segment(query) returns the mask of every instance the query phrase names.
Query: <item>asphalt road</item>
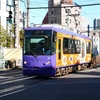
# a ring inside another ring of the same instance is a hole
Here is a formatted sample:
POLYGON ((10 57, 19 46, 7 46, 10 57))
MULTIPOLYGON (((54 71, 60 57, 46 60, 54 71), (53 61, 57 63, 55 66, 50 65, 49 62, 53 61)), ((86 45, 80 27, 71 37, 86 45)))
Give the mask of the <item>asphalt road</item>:
POLYGON ((90 69, 83 71, 82 71, 75 73, 71 73, 65 76, 59 77, 44 78, 34 77, 24 77, 22 74, 22 70, 17 70, 19 69, 14 70, 4 71, 0 71, 0 100, 100 100, 100 68, 98 67, 99 68, 90 69))

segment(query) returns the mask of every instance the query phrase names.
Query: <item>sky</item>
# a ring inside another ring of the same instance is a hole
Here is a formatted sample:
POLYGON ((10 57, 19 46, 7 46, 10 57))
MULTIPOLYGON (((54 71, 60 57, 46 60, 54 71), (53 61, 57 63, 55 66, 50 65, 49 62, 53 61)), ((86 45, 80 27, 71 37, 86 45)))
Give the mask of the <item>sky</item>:
MULTIPOLYGON (((82 14, 81 12, 82 16, 86 17, 89 21, 90 23, 90 27, 93 27, 93 20, 96 18, 100 18, 100 5, 95 5, 97 6, 83 6, 82 9, 82 14)), ((41 24, 43 19, 46 14, 48 10, 49 9, 30 9, 30 18, 29 16, 30 20, 30 23, 39 24, 41 24)), ((48 5, 48 0, 30 0, 30 7, 47 7, 48 5)), ((96 4, 100 3, 100 0, 73 0, 73 2, 77 3, 79 5, 96 4)), ((20 3, 20 7, 24 12, 28 11, 26 9, 27 4, 27 0, 21 0, 19 1, 24 1, 20 3)))

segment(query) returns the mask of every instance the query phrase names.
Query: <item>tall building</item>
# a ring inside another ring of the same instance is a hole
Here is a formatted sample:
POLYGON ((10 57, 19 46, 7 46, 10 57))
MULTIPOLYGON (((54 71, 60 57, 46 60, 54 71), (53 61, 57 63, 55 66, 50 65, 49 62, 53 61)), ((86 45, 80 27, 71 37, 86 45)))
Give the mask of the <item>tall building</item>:
POLYGON ((19 3, 20 0, 0 0, 0 24, 6 31, 7 29, 7 33, 10 35, 11 39, 14 38, 15 38, 15 43, 16 47, 19 47, 19 31, 24 27, 25 27, 26 24, 25 23, 26 19, 24 15, 23 17, 23 11, 20 9, 19 8, 20 6, 19 5, 20 1, 19 3), (12 27, 14 27, 14 31, 11 30, 13 30, 12 27))
POLYGON ((92 44, 93 48, 93 52, 95 55, 100 54, 100 19, 96 18, 95 18, 93 22, 94 26, 93 34, 92 39, 93 43, 92 44))
MULTIPOLYGON (((12 24, 14 24, 14 14, 15 12, 14 12, 14 8, 15 6, 14 6, 14 0, 0 0, 0 25, 2 25, 4 28, 9 31, 9 29, 12 24), (12 22, 11 23, 9 22, 9 11, 11 11, 12 12, 12 22)), ((18 23, 19 23, 19 27, 21 29, 23 28, 23 11, 21 9, 19 9, 18 23)), ((26 16, 26 15, 25 16, 26 16)), ((26 19, 26 18, 25 18, 26 19)), ((25 21, 26 21, 26 20, 25 21)))
POLYGON ((43 23, 44 22, 46 22, 50 24, 56 24, 54 23, 62 25, 67 27, 67 29, 68 29, 75 32, 81 33, 83 31, 87 30, 87 27, 89 23, 88 20, 80 15, 81 11, 81 7, 77 4, 72 2, 74 1, 71 0, 49 0, 48 3, 48 9, 49 7, 48 11, 48 15, 47 14, 46 16, 44 19, 43 23), (44 21, 46 20, 45 18, 47 18, 47 15, 48 17, 48 21, 44 21), (84 25, 85 27, 82 26, 84 25), (76 7, 73 7, 74 6, 76 7))
POLYGON ((95 18, 94 21, 94 30, 100 30, 100 19, 95 18))
POLYGON ((0 25, 2 25, 6 30, 7 25, 6 27, 7 23, 6 25, 7 21, 6 18, 7 20, 7 13, 6 0, 0 0, 0 25))

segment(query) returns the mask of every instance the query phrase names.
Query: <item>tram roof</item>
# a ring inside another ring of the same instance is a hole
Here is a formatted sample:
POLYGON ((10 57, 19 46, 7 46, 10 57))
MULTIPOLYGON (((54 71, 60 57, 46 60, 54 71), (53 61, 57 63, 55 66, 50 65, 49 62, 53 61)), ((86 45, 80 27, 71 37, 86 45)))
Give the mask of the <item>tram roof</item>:
POLYGON ((60 32, 64 34, 67 34, 79 37, 84 38, 91 40, 92 39, 87 36, 80 34, 70 31, 69 31, 65 29, 58 28, 54 27, 32 27, 30 28, 25 28, 25 30, 44 30, 42 29, 49 30, 53 30, 57 32, 60 32))

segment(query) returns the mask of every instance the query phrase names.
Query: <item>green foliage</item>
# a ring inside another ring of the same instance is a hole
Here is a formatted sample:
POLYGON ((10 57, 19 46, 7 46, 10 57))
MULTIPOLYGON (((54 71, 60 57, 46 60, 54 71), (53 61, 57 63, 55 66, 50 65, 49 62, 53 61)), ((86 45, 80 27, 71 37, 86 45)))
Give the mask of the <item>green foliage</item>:
MULTIPOLYGON (((14 25, 12 24, 9 28, 9 30, 10 28, 9 33, 1 26, 0 27, 0 46, 5 47, 9 47, 7 48, 14 47, 14 37, 11 37, 11 35, 14 36, 14 25), (10 35, 10 33, 11 33, 11 34, 10 35)), ((19 37, 20 37, 19 41, 20 47, 23 47, 23 40, 24 34, 24 30, 20 30, 19 33, 19 37)))
POLYGON ((10 40, 10 36, 8 35, 6 30, 1 26, 0 27, 0 46, 5 47, 9 47, 10 45, 10 41, 9 43, 10 40))
POLYGON ((20 36, 20 41, 19 39, 20 47, 23 47, 23 43, 24 35, 24 30, 20 30, 19 34, 20 36))
POLYGON ((10 42, 9 40, 10 44, 10 47, 14 47, 14 24, 11 24, 10 28, 9 32, 10 30, 10 42), (12 36, 13 36, 13 37, 12 38, 12 36))

